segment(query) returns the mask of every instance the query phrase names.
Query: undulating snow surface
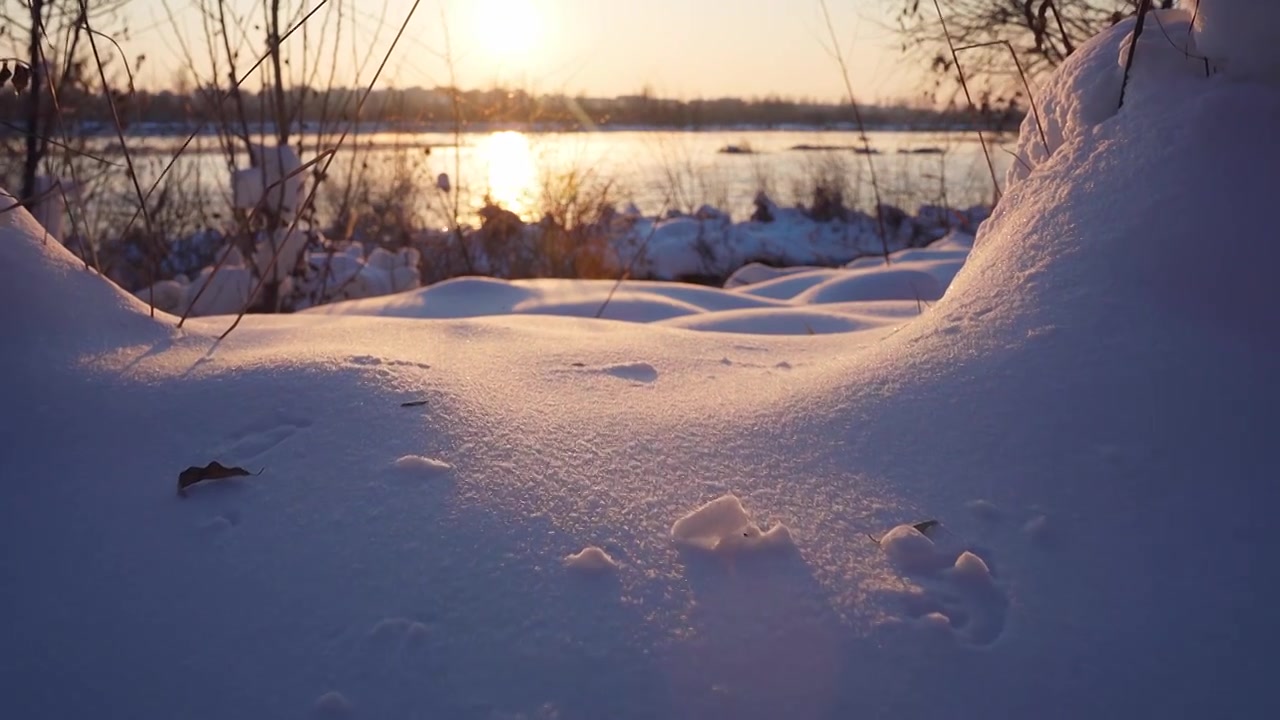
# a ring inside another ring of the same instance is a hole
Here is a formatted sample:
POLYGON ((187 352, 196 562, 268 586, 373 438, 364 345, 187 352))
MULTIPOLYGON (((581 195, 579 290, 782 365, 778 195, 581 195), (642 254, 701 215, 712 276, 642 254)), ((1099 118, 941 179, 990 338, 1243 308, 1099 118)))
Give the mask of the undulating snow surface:
MULTIPOLYGON (((516 312, 518 303, 561 292, 535 284, 443 285, 359 315, 252 316, 220 344, 226 318, 190 320, 183 328, 88 272, 19 209, 0 215, 1 284, 0 425, 0 693, 6 717, 438 718, 1271 717, 1279 713, 1270 661, 1277 643, 1274 455, 1280 339, 1270 307, 1280 258, 1271 209, 1280 179, 1280 87, 1253 77, 1185 71, 1182 50, 1145 40, 1124 108, 1117 112, 1120 55, 1132 23, 1122 23, 1082 48, 1040 93, 1055 140, 1046 155, 1030 119, 1019 144, 1033 170, 1015 181, 942 299, 882 334, 769 337, 516 312), (201 483, 176 496, 174 473, 215 460, 263 474, 201 483), (728 551, 729 535, 784 527, 790 543, 728 551), (618 565, 607 573, 571 573, 566 558, 594 546, 618 565), (439 300, 446 319, 419 319, 439 300), (926 535, 909 526, 937 519, 926 535)), ((664 304, 788 299, 856 272, 813 283, 794 274, 691 300, 654 292, 664 304)), ((1190 18, 1162 12, 1168 27, 1190 18)))
POLYGON ((494 315, 558 315, 621 320, 692 329, 739 333, 796 335, 888 329, 922 313, 927 305, 939 299, 972 247, 972 238, 954 233, 928 247, 899 251, 887 266, 881 258, 858 260, 845 269, 804 268, 792 274, 752 264, 730 277, 725 290, 694 285, 646 281, 574 280, 545 279, 512 281, 475 277, 458 278, 410 292, 320 306, 307 312, 332 315, 367 315, 406 318, 461 318, 494 315))

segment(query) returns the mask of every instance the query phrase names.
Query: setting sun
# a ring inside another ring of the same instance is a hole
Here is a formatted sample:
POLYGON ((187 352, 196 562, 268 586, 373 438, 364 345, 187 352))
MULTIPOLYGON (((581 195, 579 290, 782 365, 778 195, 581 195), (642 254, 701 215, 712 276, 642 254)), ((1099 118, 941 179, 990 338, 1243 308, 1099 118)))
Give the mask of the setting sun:
POLYGON ((543 30, 542 13, 534 0, 483 0, 475 5, 473 10, 477 15, 478 42, 488 56, 499 61, 515 60, 537 48, 543 30))

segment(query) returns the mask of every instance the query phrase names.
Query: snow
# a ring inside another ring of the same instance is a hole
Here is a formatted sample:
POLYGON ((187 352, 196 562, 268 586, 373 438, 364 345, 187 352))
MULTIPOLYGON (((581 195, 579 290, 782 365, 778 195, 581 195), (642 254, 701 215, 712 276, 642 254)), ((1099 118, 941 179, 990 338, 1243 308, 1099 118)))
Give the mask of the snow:
MULTIPOLYGON (((1273 141, 1280 89, 1224 71, 1205 77, 1153 56, 1120 110, 1115 70, 1131 23, 1122 23, 1079 49, 1042 91, 1057 131, 1046 154, 1031 123, 1018 144, 1030 167, 1007 192, 941 299, 915 313, 867 334, 779 336, 691 331, 661 324, 518 312, 522 301, 567 303, 568 286, 469 281, 385 298, 375 312, 250 316, 222 342, 225 316, 177 322, 93 274, 19 208, 0 216, 0 331, 0 479, 0 696, 12 717, 94 717, 293 718, 331 711, 361 717, 764 718, 927 717, 1271 717, 1280 713, 1269 661, 1280 638, 1271 599, 1280 588, 1272 514, 1280 339, 1271 310, 1280 252, 1270 211, 1280 178, 1280 148, 1273 141), (265 472, 177 499, 173 473, 217 459, 265 472), (603 538, 624 567, 603 581, 567 582, 564 558, 603 538), (387 482, 403 456, 448 459, 450 482, 387 482), (942 521, 930 542, 937 565, 895 563, 888 550, 930 547, 900 526, 926 518, 942 521), (751 528, 782 540, 782 552, 760 552, 751 528), (995 518, 974 517, 975 498, 1001 509, 995 518)), ((624 288, 649 304, 704 308, 667 321, 728 313, 824 310, 734 290, 624 288)))
POLYGON ((1276 53, 1276 47, 1280 46, 1280 8, 1276 3, 1263 0, 1187 0, 1185 12, 1195 16, 1194 37, 1196 50, 1211 61, 1213 65, 1234 76, 1275 83, 1280 80, 1280 59, 1276 53))
POLYGON ((911 525, 898 525, 880 539, 879 544, 889 558, 905 572, 927 572, 935 569, 938 564, 938 553, 931 539, 911 525))
POLYGON ((406 455, 396 459, 393 464, 396 469, 424 477, 429 477, 444 474, 451 470, 452 466, 443 460, 417 455, 406 455))
POLYGON ((156 306, 172 314, 200 316, 236 314, 243 309, 261 276, 280 284, 282 297, 299 296, 289 306, 294 309, 306 308, 319 299, 330 302, 354 298, 383 296, 420 287, 418 268, 422 256, 415 248, 406 248, 394 254, 382 248, 374 248, 366 259, 361 246, 352 243, 344 253, 306 252, 308 245, 323 240, 318 235, 313 239, 307 230, 282 228, 269 235, 260 235, 253 258, 254 268, 247 267, 239 250, 233 247, 225 253, 227 258, 215 275, 213 266, 205 267, 192 283, 163 280, 134 294, 145 302, 150 302, 154 290, 156 306), (301 276, 294 274, 295 267, 305 258, 305 271, 301 276))
POLYGON ((739 498, 730 493, 710 501, 676 521, 671 530, 671 537, 680 545, 716 552, 728 552, 761 548, 790 546, 793 542, 787 526, 776 524, 766 532, 753 522, 743 507, 739 498))
POLYGON ((580 551, 565 557, 564 564, 571 569, 589 573, 595 573, 616 570, 618 566, 615 560, 601 548, 594 546, 587 546, 580 551))
POLYGON ((305 179, 305 173, 300 172, 302 163, 295 150, 289 146, 271 146, 255 143, 249 146, 253 167, 233 173, 232 180, 233 207, 247 211, 259 207, 277 214, 285 222, 291 222, 302 204, 305 179))
POLYGON ((952 569, 952 577, 958 582, 970 587, 981 589, 993 587, 993 580, 989 568, 981 558, 969 551, 964 551, 956 560, 952 569))
POLYGON ((350 717, 353 709, 350 704, 339 692, 328 692, 318 698, 314 704, 315 716, 321 718, 341 718, 350 717))
MULTIPOLYGON (((749 277, 753 283, 771 274, 765 267, 782 267, 778 275, 799 271, 793 266, 842 264, 863 257, 874 262, 884 262, 876 219, 860 212, 829 222, 818 222, 797 209, 776 209, 774 222, 734 222, 725 214, 705 208, 698 214, 661 220, 639 219, 623 216, 630 226, 615 230, 612 242, 619 270, 629 267, 631 276, 661 280, 673 280, 705 276, 737 278, 725 286, 730 287, 749 277)), ((970 233, 986 215, 985 209, 949 210, 922 206, 915 218, 907 217, 888 229, 890 250, 896 251, 934 241, 950 232, 970 233)))

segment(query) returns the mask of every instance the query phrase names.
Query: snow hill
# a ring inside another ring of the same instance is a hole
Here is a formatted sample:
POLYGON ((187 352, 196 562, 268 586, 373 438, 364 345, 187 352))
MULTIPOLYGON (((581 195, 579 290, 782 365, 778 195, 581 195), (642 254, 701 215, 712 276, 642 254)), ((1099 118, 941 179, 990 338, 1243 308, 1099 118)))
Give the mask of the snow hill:
POLYGON ((226 317, 176 323, 87 272, 20 209, 0 214, 0 329, 0 438, 0 700, 8 717, 275 718, 1273 717, 1279 709, 1269 660, 1280 636, 1268 593, 1278 589, 1272 517, 1279 333, 1268 309, 1280 254, 1268 208, 1280 179, 1280 86, 1231 55, 1194 59, 1215 16, 1168 10, 1142 41, 1123 109, 1117 109, 1129 21, 1083 46, 1040 93, 1048 147, 1028 119, 1011 187, 941 301, 879 333, 775 336, 518 312, 519 302, 562 303, 561 288, 469 282, 356 306, 361 313, 253 317, 219 344, 226 317), (202 483, 175 494, 175 473, 213 460, 263 474, 202 483), (432 296, 453 308, 445 319, 423 319, 432 296))

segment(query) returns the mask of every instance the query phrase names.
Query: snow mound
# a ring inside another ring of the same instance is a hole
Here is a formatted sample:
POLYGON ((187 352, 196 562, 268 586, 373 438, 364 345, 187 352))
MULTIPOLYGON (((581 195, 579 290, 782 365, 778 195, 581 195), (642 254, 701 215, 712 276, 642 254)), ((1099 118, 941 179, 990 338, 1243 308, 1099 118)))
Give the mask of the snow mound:
POLYGON ((569 555, 564 558, 565 567, 584 572, 595 573, 617 570, 618 565, 614 559, 601 548, 594 546, 587 546, 580 551, 569 555))
POLYGON ((416 455, 405 455, 394 461, 393 467, 398 470, 427 477, 441 475, 449 472, 454 468, 451 464, 438 459, 416 455))
POLYGON ((347 718, 351 716, 353 709, 348 700, 340 693, 331 691, 319 697, 315 702, 313 708, 314 717, 329 719, 347 718))
POLYGON ((880 539, 880 547, 894 564, 901 570, 908 573, 931 573, 946 565, 947 560, 939 551, 932 540, 911 525, 900 525, 893 528, 880 539))
POLYGON ((951 577, 958 583, 971 588, 987 588, 993 585, 993 579, 986 563, 977 555, 969 551, 964 551, 957 558, 951 570, 951 577))
POLYGON ((752 262, 741 267, 730 275, 725 281, 724 288, 730 289, 759 283, 802 272, 818 270, 818 272, 826 268, 800 265, 787 267, 775 267, 757 262, 752 262))
POLYGON ((5 268, 5 280, 0 285, 0 307, 4 307, 4 339, 7 347, 17 347, 81 345, 99 348, 151 341, 168 336, 171 319, 161 312, 152 320, 147 305, 88 268, 42 226, 7 192, 0 190, 0 203, 6 210, 0 214, 0 267, 5 268))
POLYGON ((678 544, 715 552, 727 552, 774 547, 789 547, 793 544, 790 532, 786 526, 778 523, 765 532, 753 522, 736 496, 728 494, 711 501, 678 520, 671 528, 671 536, 678 544))
POLYGON ((808 304, 816 304, 879 300, 914 300, 935 301, 940 298, 945 290, 946 285, 940 282, 931 274, 918 269, 890 267, 882 270, 866 271, 849 271, 809 289, 797 296, 797 301, 808 304))
POLYGON ((647 323, 694 330, 746 334, 801 335, 887 330, 922 311, 921 303, 939 299, 966 258, 972 240, 954 233, 933 246, 902 251, 902 258, 887 266, 877 257, 875 264, 849 269, 810 269, 765 271, 761 269, 732 278, 726 289, 672 282, 546 279, 506 281, 491 278, 463 277, 407 292, 321 306, 306 311, 314 314, 452 319, 499 315, 550 315, 647 323))

